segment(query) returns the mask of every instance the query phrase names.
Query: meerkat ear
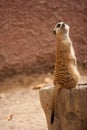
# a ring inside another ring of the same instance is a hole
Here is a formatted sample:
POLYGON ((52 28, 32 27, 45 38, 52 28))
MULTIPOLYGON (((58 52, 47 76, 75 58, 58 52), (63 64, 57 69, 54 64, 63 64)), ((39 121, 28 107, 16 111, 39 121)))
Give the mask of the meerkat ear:
POLYGON ((56 31, 54 30, 53 31, 53 32, 56 36, 56 31))

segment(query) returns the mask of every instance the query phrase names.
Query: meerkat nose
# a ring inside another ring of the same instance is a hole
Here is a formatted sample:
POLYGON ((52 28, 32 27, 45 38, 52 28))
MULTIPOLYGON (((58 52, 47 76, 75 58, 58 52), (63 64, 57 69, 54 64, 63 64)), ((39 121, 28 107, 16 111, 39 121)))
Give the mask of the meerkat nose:
POLYGON ((64 22, 62 25, 63 29, 65 26, 64 22))
POLYGON ((54 30, 53 31, 53 32, 56 36, 56 31, 54 30))

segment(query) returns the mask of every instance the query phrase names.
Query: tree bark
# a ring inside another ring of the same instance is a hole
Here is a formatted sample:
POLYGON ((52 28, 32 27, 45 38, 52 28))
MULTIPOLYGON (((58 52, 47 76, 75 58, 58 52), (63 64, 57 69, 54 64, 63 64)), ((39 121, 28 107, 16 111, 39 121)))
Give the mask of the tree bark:
POLYGON ((55 107, 56 115, 55 113, 54 123, 52 124, 50 124, 51 111, 52 105, 53 90, 54 88, 53 86, 49 86, 41 89, 39 92, 40 99, 41 105, 45 113, 46 118, 48 126, 48 130, 87 130, 87 85, 82 85, 81 87, 77 86, 77 87, 70 90, 68 89, 63 89, 65 88, 61 89, 61 90, 57 97, 58 97, 58 99, 56 103, 56 109, 55 107))

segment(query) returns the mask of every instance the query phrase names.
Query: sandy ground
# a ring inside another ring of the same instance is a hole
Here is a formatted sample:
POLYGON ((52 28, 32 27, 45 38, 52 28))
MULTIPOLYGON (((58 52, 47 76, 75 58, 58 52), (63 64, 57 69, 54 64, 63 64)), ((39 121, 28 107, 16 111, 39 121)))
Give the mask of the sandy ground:
POLYGON ((40 104, 39 97, 39 92, 38 88, 43 87, 47 85, 52 83, 52 78, 51 74, 44 75, 44 74, 42 75, 34 75, 30 77, 31 76, 24 76, 26 75, 20 76, 16 76, 10 79, 6 79, 5 82, 1 83, 0 84, 0 130, 47 130, 47 126, 45 117, 44 113, 40 104))
MULTIPOLYGON (((50 74, 43 74, 41 75, 35 75, 29 76, 23 75, 21 76, 19 75, 9 79, 9 78, 4 81, 5 82, 0 83, 0 130, 47 130, 47 126, 45 117, 44 113, 40 104, 39 95, 39 88, 47 86, 52 84, 52 75, 50 74)), ((87 83, 87 77, 86 77, 81 81, 86 81, 87 83)))

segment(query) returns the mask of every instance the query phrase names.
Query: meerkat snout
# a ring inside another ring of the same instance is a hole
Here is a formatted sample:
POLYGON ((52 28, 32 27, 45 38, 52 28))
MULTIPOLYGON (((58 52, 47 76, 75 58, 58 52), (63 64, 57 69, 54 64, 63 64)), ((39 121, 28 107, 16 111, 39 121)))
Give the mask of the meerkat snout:
POLYGON ((65 28, 65 24, 63 22, 62 27, 65 28))

